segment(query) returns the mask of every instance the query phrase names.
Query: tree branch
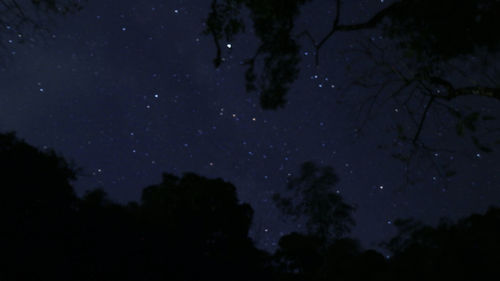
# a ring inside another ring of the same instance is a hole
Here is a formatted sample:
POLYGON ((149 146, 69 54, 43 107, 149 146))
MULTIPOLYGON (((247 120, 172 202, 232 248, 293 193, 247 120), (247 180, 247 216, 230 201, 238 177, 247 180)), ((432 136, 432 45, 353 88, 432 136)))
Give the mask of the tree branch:
POLYGON ((487 87, 479 86, 472 86, 459 88, 455 88, 450 82, 442 78, 438 77, 430 77, 430 82, 441 86, 445 88, 447 92, 447 94, 443 96, 435 96, 438 98, 442 98, 447 100, 451 100, 461 96, 465 96, 469 95, 486 97, 495 99, 500 100, 500 88, 487 87))
POLYGON ((319 65, 319 51, 321 48, 335 32, 336 31, 339 24, 340 16, 341 4, 341 0, 337 0, 336 3, 336 13, 331 29, 328 33, 328 34, 323 37, 324 38, 319 41, 319 43, 315 45, 316 52, 315 53, 315 61, 316 65, 319 65))
POLYGON ((367 29, 374 28, 387 16, 396 8, 400 5, 400 1, 392 4, 386 8, 383 9, 376 14, 369 20, 363 23, 356 24, 346 25, 339 24, 340 20, 341 0, 336 0, 336 14, 331 28, 329 32, 315 45, 316 53, 316 65, 320 64, 319 63, 319 52, 323 45, 338 31, 351 31, 367 29))
MULTIPOLYGON (((212 33, 216 49, 216 56, 214 60, 214 63, 216 67, 219 67, 222 61, 221 53, 221 49, 219 41, 217 37, 217 33, 213 26, 209 25, 210 33, 212 33)), ((217 18, 217 0, 213 0, 211 5, 212 13, 210 16, 212 16, 215 18, 217 18)))
POLYGON ((414 136, 412 142, 415 145, 420 135, 425 121, 427 116, 428 111, 433 103, 436 96, 431 96, 426 106, 418 126, 417 131, 414 136))

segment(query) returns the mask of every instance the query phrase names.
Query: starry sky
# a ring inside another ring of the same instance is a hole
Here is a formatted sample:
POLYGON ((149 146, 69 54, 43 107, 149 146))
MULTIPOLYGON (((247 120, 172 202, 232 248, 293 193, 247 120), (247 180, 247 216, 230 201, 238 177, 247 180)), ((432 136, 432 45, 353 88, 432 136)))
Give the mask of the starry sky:
MULTIPOLYGON (((344 87, 350 74, 345 65, 352 59, 341 51, 361 37, 372 36, 369 32, 340 34, 323 48, 319 67, 314 65, 313 47, 304 42, 300 77, 292 86, 286 107, 275 111, 264 111, 260 108, 257 95, 245 93, 242 60, 251 55, 257 43, 251 33, 239 37, 233 42, 223 43, 225 62, 218 70, 211 64, 215 54, 212 38, 201 34, 204 28, 203 20, 209 12, 210 0, 118 1, 88 1, 81 12, 64 18, 55 18, 50 24, 50 33, 39 39, 18 43, 14 34, 4 35, 0 71, 0 131, 17 131, 17 136, 42 149, 52 148, 83 169, 75 185, 78 194, 96 187, 103 187, 112 199, 121 202, 139 199, 142 188, 160 182, 162 172, 177 174, 190 171, 210 177, 220 177, 236 185, 241 200, 250 203, 256 212, 251 234, 261 248, 273 250, 281 235, 303 228, 300 224, 284 221, 270 198, 273 193, 284 190, 288 178, 297 174, 301 163, 311 161, 334 168, 340 179, 336 188, 348 203, 356 205, 354 237, 359 238, 365 247, 373 247, 396 232, 392 222, 397 218, 413 217, 433 224, 442 216, 456 218, 484 210, 500 202, 498 153, 483 154, 457 140, 453 134, 444 135, 441 142, 461 148, 459 154, 434 155, 452 161, 459 174, 448 180, 439 179, 431 169, 419 171, 421 182, 404 187, 404 167, 391 157, 390 151, 376 148, 381 144, 390 143, 394 136, 390 129, 399 114, 391 104, 377 109, 378 114, 359 131, 359 109, 355 106, 357 98, 367 94, 367 90, 344 87)), ((306 7, 298 23, 321 35, 327 30, 334 10, 330 1, 317 1, 306 7)), ((361 0, 350 2, 345 16, 354 22, 363 20, 389 3, 382 1, 361 0)), ((496 113, 499 105, 479 102, 477 106, 496 113)))

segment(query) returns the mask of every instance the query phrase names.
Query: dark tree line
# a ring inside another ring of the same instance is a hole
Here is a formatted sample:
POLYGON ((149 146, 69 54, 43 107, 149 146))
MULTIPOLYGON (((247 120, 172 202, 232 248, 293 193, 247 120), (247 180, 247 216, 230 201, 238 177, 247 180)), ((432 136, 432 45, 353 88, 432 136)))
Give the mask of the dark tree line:
POLYGON ((188 172, 181 178, 166 173, 161 183, 144 189, 140 203, 118 204, 108 199, 104 190, 89 191, 82 199, 76 196, 71 185, 76 173, 66 161, 51 151, 43 152, 16 138, 14 134, 1 134, 0 139, 1 194, 0 199, 0 253, 2 257, 0 267, 0 280, 215 280, 228 280, 234 276, 241 276, 241 280, 255 280, 264 268, 265 253, 255 248, 248 235, 253 213, 249 205, 239 203, 234 186, 219 179, 208 179, 188 172))
POLYGON ((454 223, 444 221, 436 227, 426 226, 411 220, 400 220, 395 223, 400 233, 384 245, 394 254, 388 258, 373 250, 363 250, 357 241, 347 236, 352 222, 352 207, 345 203, 339 195, 330 191, 338 179, 330 168, 320 168, 311 163, 304 164, 300 175, 291 181, 289 191, 297 191, 293 197, 278 194, 275 198, 287 215, 300 216, 307 221, 309 230, 304 233, 292 233, 280 238, 278 250, 273 254, 257 249, 248 235, 252 220, 252 209, 248 204, 240 203, 233 185, 220 179, 209 179, 189 172, 180 177, 164 173, 162 183, 144 188, 140 202, 124 204, 113 203, 100 188, 89 192, 80 198, 75 195, 71 183, 78 171, 51 150, 41 151, 10 134, 0 134, 0 257, 0 280, 259 280, 437 280, 486 280, 499 274, 500 248, 500 209, 492 208, 484 215, 473 215, 454 223))

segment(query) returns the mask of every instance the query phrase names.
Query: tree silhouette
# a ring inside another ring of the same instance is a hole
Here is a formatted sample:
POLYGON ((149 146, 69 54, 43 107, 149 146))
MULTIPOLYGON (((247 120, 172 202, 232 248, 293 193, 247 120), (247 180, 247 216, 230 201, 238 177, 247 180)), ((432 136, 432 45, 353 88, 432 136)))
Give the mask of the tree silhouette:
POLYGON ((70 184, 75 177, 75 172, 66 161, 51 151, 41 151, 16 138, 13 133, 0 134, 0 170, 1 178, 0 215, 1 225, 0 229, 2 262, 0 270, 6 280, 33 280, 38 279, 42 276, 58 280, 67 273, 67 263, 64 253, 70 239, 77 199, 70 184), (14 274, 9 277, 8 272, 14 274))
POLYGON ((285 106, 287 93, 298 76, 301 50, 299 42, 314 49, 315 61, 317 65, 321 63, 320 57, 326 43, 333 41, 339 32, 354 32, 368 30, 380 35, 370 37, 358 32, 358 44, 346 46, 341 54, 352 58, 345 68, 353 69, 345 88, 357 87, 366 88, 364 97, 352 97, 359 106, 361 121, 359 130, 363 128, 365 123, 373 119, 373 112, 378 108, 386 109, 389 101, 400 115, 391 127, 396 134, 390 145, 393 157, 403 162, 406 167, 406 183, 411 184, 420 179, 410 176, 410 172, 421 168, 422 158, 441 179, 456 174, 449 162, 439 162, 433 158, 436 153, 450 153, 456 150, 445 145, 436 144, 432 136, 454 131, 458 137, 467 137, 469 145, 479 151, 486 153, 493 151, 493 146, 500 143, 499 130, 493 122, 499 117, 480 108, 481 102, 471 102, 471 99, 499 101, 500 97, 498 59, 500 38, 492 35, 500 24, 500 3, 495 0, 466 0, 458 2, 451 0, 397 0, 387 5, 364 22, 358 22, 345 16, 344 1, 340 0, 333 1, 334 9, 329 30, 319 38, 315 38, 309 30, 301 30, 294 25, 304 4, 311 1, 251 0, 213 0, 206 22, 206 33, 213 36, 217 51, 215 65, 219 66, 224 56, 220 41, 231 42, 238 33, 244 32, 246 19, 242 16, 244 9, 250 12, 249 20, 259 43, 255 54, 245 62, 247 91, 257 91, 263 109, 277 109, 285 106))
MULTIPOLYGON (((248 272, 245 268, 255 266, 255 257, 260 254, 254 249, 248 234, 253 212, 248 204, 239 204, 234 186, 219 179, 211 180, 188 172, 181 178, 168 174, 164 174, 162 184, 145 188, 142 195, 141 217, 148 225, 150 238, 144 238, 154 242, 147 250, 155 252, 158 257, 167 257, 158 267, 169 267, 173 270, 180 271, 194 279, 217 278, 225 279, 239 271, 248 272), (191 268, 192 263, 197 264, 200 268, 194 272, 191 268), (165 243, 156 244, 162 235, 165 243)), ((155 262, 160 262, 161 258, 155 262)))
POLYGON ((291 84, 297 79, 299 71, 298 65, 300 61, 300 48, 297 41, 293 36, 294 19, 299 15, 299 7, 310 0, 280 0, 276 1, 256 0, 226 0, 222 1, 212 0, 211 11, 207 18, 205 34, 209 34, 213 36, 217 51, 214 63, 217 68, 224 60, 220 44, 220 40, 232 41, 235 35, 245 30, 244 21, 240 16, 243 4, 250 12, 254 31, 260 42, 259 46, 254 55, 245 62, 247 66, 246 76, 246 91, 259 91, 261 106, 266 109, 274 109, 285 106, 286 101, 285 97, 291 84), (257 68, 261 68, 261 73, 257 74, 257 68), (262 62, 258 59, 262 58, 262 62))
POLYGON ((234 186, 219 179, 208 179, 189 172, 180 178, 166 173, 162 183, 144 189, 141 203, 118 204, 111 201, 103 190, 99 189, 88 192, 81 198, 76 197, 70 182, 74 179, 76 173, 65 160, 50 150, 41 151, 16 138, 14 134, 0 134, 0 160, 2 196, 0 196, 0 254, 4 262, 0 266, 0 280, 210 280, 233 280, 234 276, 241 275, 243 280, 265 279, 268 265, 267 254, 255 248, 248 234, 253 212, 249 205, 239 203, 234 186))
MULTIPOLYGON (((499 46, 499 38, 489 35, 500 22, 496 15, 500 10, 498 1, 483 0, 451 1, 446 0, 434 1, 417 1, 407 0, 396 2, 380 12, 377 21, 387 39, 364 41, 355 53, 364 63, 372 61, 366 71, 360 71, 354 84, 372 90, 360 107, 365 110, 365 120, 370 120, 373 108, 381 107, 385 102, 390 101, 401 116, 393 127, 397 135, 392 144, 396 151, 393 156, 404 163, 408 172, 418 168, 418 159, 427 159, 436 174, 442 178, 453 176, 455 172, 449 162, 439 162, 432 158, 436 154, 447 154, 455 152, 453 145, 443 144, 432 140, 434 135, 455 134, 459 138, 469 138, 468 145, 481 153, 489 153, 498 142, 499 138, 495 112, 487 112, 483 107, 490 99, 493 105, 500 99, 499 74, 497 61, 499 46), (411 144, 402 149, 396 148, 405 143, 411 144)), ((416 181, 407 174, 407 183, 416 181)))
POLYGON ((461 55, 467 55, 475 52, 479 48, 485 48, 490 52, 498 52, 500 40, 497 36, 491 36, 491 31, 500 24, 500 19, 496 16, 500 10, 500 2, 488 0, 468 0, 459 2, 448 0, 433 1, 427 0, 406 0, 394 4, 387 15, 392 22, 385 24, 386 34, 398 39, 402 48, 414 49, 422 59, 448 60, 461 55))
POLYGON ((369 279, 376 280, 388 280, 389 265, 387 260, 379 253, 373 250, 363 251, 360 246, 357 240, 349 238, 343 238, 337 239, 328 243, 316 236, 292 233, 281 238, 279 243, 279 247, 274 256, 276 266, 276 270, 280 273, 280 280, 365 280, 369 279))
POLYGON ((385 245, 393 254, 390 259, 384 257, 379 253, 373 250, 363 251, 356 240, 346 238, 338 239, 327 245, 319 237, 295 233, 284 236, 280 241, 278 249, 274 256, 276 267, 275 271, 280 272, 278 280, 471 280, 490 280, 499 273, 497 265, 500 260, 500 244, 498 240, 500 229, 500 208, 491 208, 483 215, 474 214, 455 223, 445 220, 435 227, 421 224, 410 219, 395 221, 400 232, 385 245))
POLYGON ((0 0, 0 26, 2 27, 0 33, 0 47, 5 47, 2 43, 6 41, 23 43, 27 40, 32 41, 39 39, 43 39, 48 31, 49 23, 55 16, 61 16, 78 12, 82 9, 81 3, 85 1, 73 0, 0 0))
POLYGON ((328 241, 335 238, 339 238, 349 233, 351 228, 355 224, 352 215, 354 207, 345 203, 340 195, 333 190, 338 180, 336 175, 331 167, 318 167, 312 162, 304 162, 301 167, 301 174, 297 177, 290 180, 287 186, 287 190, 292 194, 289 196, 283 196, 278 193, 274 194, 273 199, 278 207, 283 213, 296 219, 305 219, 308 233, 318 237, 324 241, 328 241))
POLYGON ((253 213, 248 204, 239 204, 236 195, 235 188, 231 183, 226 183, 221 180, 210 180, 188 172, 181 178, 168 174, 164 174, 162 184, 148 187, 143 191, 141 208, 143 217, 165 229, 168 233, 181 239, 188 239, 193 247, 210 251, 214 248, 226 247, 230 250, 230 243, 238 243, 242 240, 246 240, 253 213))
POLYGON ((337 180, 330 167, 320 168, 311 163, 304 163, 301 175, 291 181, 292 190, 297 191, 297 198, 279 197, 280 204, 287 201, 299 204, 284 205, 295 215, 303 215, 309 220, 310 232, 305 234, 293 233, 283 236, 274 256, 256 249, 248 236, 252 215, 250 206, 239 202, 233 185, 220 179, 210 179, 191 173, 179 177, 169 174, 164 174, 162 183, 144 188, 141 203, 118 204, 109 199, 102 189, 91 190, 80 198, 75 196, 71 183, 77 173, 66 161, 51 150, 40 150, 20 140, 12 133, 0 134, 0 168, 2 195, 0 199, 0 280, 113 280, 288 280, 437 280, 488 280, 497 275, 500 258, 500 208, 491 208, 483 215, 474 214, 455 223, 443 221, 436 227, 422 225, 412 220, 399 220, 395 222, 400 232, 385 245, 393 254, 389 260, 374 250, 364 251, 356 240, 339 235, 347 233, 349 227, 343 227, 339 233, 331 227, 352 224, 351 208, 338 197, 327 205, 321 197, 330 198, 330 188, 337 180), (325 214, 328 220, 310 219, 325 214), (313 201, 324 207, 315 210, 313 201), (331 217, 339 207, 345 210, 331 217), (325 239, 325 235, 331 235, 336 239, 325 239))
MULTIPOLYGON (((290 84, 297 78, 300 49, 297 40, 304 36, 310 39, 316 51, 316 63, 318 63, 320 51, 326 42, 332 39, 335 33, 368 29, 382 27, 385 35, 398 41, 398 46, 414 53, 429 67, 438 61, 448 60, 461 55, 469 55, 484 47, 488 52, 497 53, 500 41, 497 36, 491 36, 493 28, 500 25, 500 20, 496 16, 500 10, 500 4, 495 0, 468 0, 457 3, 451 0, 430 1, 404 0, 395 2, 373 15, 368 21, 354 24, 341 24, 342 7, 342 1, 335 1, 336 9, 331 29, 319 40, 315 40, 308 30, 297 33, 293 30, 295 21, 302 5, 311 1, 307 0, 286 1, 278 0, 267 1, 261 0, 226 0, 222 1, 212 0, 211 13, 207 16, 205 33, 213 36, 217 50, 215 65, 219 66, 223 60, 220 40, 232 41, 235 35, 245 31, 244 19, 240 16, 243 6, 250 11, 250 16, 255 34, 260 41, 256 54, 248 60, 247 83, 247 90, 255 90, 255 65, 257 57, 264 56, 264 64, 260 84, 262 108, 274 109, 284 106, 284 98, 290 84), (273 94, 271 88, 280 89, 273 94), (266 95, 276 95, 271 97, 266 95)), ((499 89, 480 86, 456 89, 438 77, 427 77, 430 82, 448 88, 447 93, 439 96, 447 100, 462 95, 478 95, 500 99, 499 89)), ((348 18, 342 21, 349 22, 348 18)))
POLYGON ((73 275, 76 280, 138 280, 146 274, 144 260, 148 257, 143 244, 143 228, 137 216, 137 210, 132 203, 125 206, 111 201, 102 189, 98 189, 87 192, 79 201, 76 220, 77 224, 73 232, 73 246, 68 250, 74 261, 73 275))
POLYGON ((324 264, 324 254, 323 250, 324 246, 324 241, 315 236, 305 235, 297 233, 292 233, 282 237, 279 242, 279 247, 273 257, 277 266, 277 270, 283 275, 282 279, 287 280, 302 279, 312 279, 324 264))
POLYGON ((437 227, 419 225, 407 220, 399 222, 400 233, 386 245, 394 254, 391 265, 395 278, 409 280, 435 279, 448 280, 467 280, 471 278, 478 280, 486 280, 499 274, 497 265, 500 258, 500 245, 498 238, 500 231, 500 208, 491 208, 483 215, 474 214, 453 224, 446 221, 441 222, 437 227))

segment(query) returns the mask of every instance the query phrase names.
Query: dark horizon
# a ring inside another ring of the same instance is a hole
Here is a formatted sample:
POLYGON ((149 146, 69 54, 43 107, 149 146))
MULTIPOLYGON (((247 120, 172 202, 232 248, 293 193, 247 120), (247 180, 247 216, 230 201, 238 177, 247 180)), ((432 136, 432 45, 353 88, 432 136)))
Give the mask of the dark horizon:
POLYGON ((411 219, 394 220, 398 233, 382 245, 390 255, 364 248, 348 234, 354 223, 353 216, 354 209, 329 187, 338 180, 331 168, 318 166, 311 162, 303 164, 297 177, 292 178, 288 186, 288 193, 272 196, 283 217, 298 219, 306 225, 303 231, 288 233, 280 239, 277 251, 272 253, 257 249, 254 241, 248 236, 254 213, 250 205, 239 202, 235 185, 220 179, 211 179, 190 172, 181 177, 171 174, 163 173, 161 183, 143 188, 140 202, 116 205, 101 188, 88 192, 82 197, 77 197, 70 183, 76 174, 71 165, 52 151, 41 151, 11 134, 0 134, 0 164, 3 191, 0 200, 0 217, 4 227, 0 232, 0 247, 4 262, 0 266, 0 279, 5 280, 233 280, 365 280, 414 280, 429 279, 452 280, 485 280, 498 272, 497 264, 500 259, 500 208, 491 208, 483 215, 474 214, 455 222, 444 220, 435 228, 411 219))

